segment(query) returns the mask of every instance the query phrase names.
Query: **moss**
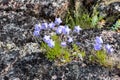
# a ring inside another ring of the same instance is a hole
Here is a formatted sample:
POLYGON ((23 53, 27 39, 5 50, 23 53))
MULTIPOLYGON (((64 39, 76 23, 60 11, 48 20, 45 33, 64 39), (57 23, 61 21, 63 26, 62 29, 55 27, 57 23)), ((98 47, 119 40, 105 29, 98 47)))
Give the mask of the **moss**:
POLYGON ((90 55, 89 56, 89 61, 93 63, 97 63, 101 65, 102 66, 112 68, 114 65, 114 61, 110 58, 112 57, 108 56, 104 50, 96 51, 93 50, 92 52, 94 52, 90 55))

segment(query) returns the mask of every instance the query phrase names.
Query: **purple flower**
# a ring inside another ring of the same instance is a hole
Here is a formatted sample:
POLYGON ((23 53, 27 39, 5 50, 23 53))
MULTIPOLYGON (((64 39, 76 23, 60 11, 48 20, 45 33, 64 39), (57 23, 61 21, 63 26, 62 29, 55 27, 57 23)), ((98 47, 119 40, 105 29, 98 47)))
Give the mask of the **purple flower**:
POLYGON ((55 46, 55 43, 51 38, 48 43, 48 46, 52 48, 55 46))
POLYGON ((61 46, 66 47, 67 46, 66 42, 61 42, 61 46))
POLYGON ((107 44, 106 46, 105 44, 105 48, 107 52, 108 53, 112 53, 114 51, 111 45, 107 44))
POLYGON ((35 31, 40 31, 41 27, 41 25, 39 24, 35 24, 35 31))
POLYGON ((48 23, 44 23, 46 22, 42 23, 42 29, 46 30, 47 28, 48 30, 48 23))
POLYGON ((74 32, 79 33, 81 31, 79 30, 83 30, 78 26, 75 26, 74 28, 74 32))
POLYGON ((96 50, 97 51, 102 49, 102 45, 97 43, 95 44, 94 45, 94 50, 96 50))
POLYGON ((50 40, 50 36, 45 35, 43 39, 44 42, 47 43, 48 46, 52 48, 55 46, 55 42, 51 39, 50 40))
POLYGON ((69 34, 70 32, 70 28, 67 26, 65 26, 62 31, 63 31, 63 34, 69 34))
POLYGON ((57 25, 60 25, 62 22, 61 18, 55 18, 55 22, 53 22, 57 25))
POLYGON ((53 29, 55 26, 56 25, 52 22, 48 24, 49 28, 53 29))
POLYGON ((59 26, 56 31, 57 34, 61 34, 63 31, 64 26, 59 26))
POLYGON ((82 44, 80 42, 76 42, 77 46, 78 45, 82 44))
POLYGON ((100 35, 100 38, 98 35, 95 40, 95 44, 96 43, 100 44, 104 42, 103 41, 100 35))
POLYGON ((45 35, 43 38, 43 40, 45 43, 49 43, 50 37, 50 36, 45 35))
POLYGON ((39 31, 34 31, 33 34, 35 36, 39 36, 39 31))
POLYGON ((69 37, 68 40, 69 43, 73 42, 73 38, 71 37, 69 37))

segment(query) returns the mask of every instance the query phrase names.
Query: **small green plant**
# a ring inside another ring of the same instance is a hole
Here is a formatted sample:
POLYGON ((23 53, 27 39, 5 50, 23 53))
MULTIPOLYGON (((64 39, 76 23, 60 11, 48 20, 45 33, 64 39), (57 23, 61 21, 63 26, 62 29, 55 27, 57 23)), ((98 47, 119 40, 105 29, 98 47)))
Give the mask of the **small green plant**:
POLYGON ((90 55, 89 58, 90 61, 100 63, 100 65, 102 65, 106 64, 106 59, 107 55, 106 55, 105 51, 102 50, 98 51, 91 51, 94 53, 90 55))
POLYGON ((120 29, 120 20, 119 18, 113 26, 112 25, 112 30, 116 30, 120 29))
POLYGON ((107 44, 105 45, 103 44, 103 41, 101 36, 100 37, 98 36, 95 38, 94 50, 92 50, 91 55, 89 56, 89 59, 91 62, 94 62, 94 63, 99 63, 99 64, 107 67, 107 66, 110 66, 110 67, 113 66, 113 64, 111 64, 112 61, 111 60, 110 58, 109 55, 106 54, 111 54, 113 52, 113 48, 111 47, 111 45, 107 44), (103 48, 103 46, 105 47, 103 48), (105 49, 104 49, 105 48, 105 49))
POLYGON ((67 15, 65 19, 65 23, 69 25, 71 29, 72 28, 73 30, 74 26, 78 25, 82 27, 80 28, 84 28, 83 29, 92 27, 91 24, 91 19, 88 13, 86 13, 88 12, 82 9, 81 9, 78 11, 73 10, 75 11, 68 11, 67 15))
POLYGON ((93 12, 91 18, 91 23, 92 27, 94 27, 101 28, 98 23, 98 22, 104 18, 105 16, 100 15, 99 11, 97 10, 98 6, 98 4, 96 4, 93 9, 93 12))
POLYGON ((98 63, 103 66, 108 67, 113 67, 114 65, 113 61, 111 59, 106 53, 104 50, 95 51, 93 50, 91 55, 89 56, 89 60, 94 63, 98 63))
POLYGON ((84 7, 81 6, 77 7, 79 6, 76 7, 75 5, 75 10, 73 11, 69 10, 65 19, 66 24, 67 24, 72 28, 77 25, 78 25, 82 28, 84 29, 91 28, 96 28, 94 27, 100 28, 99 24, 97 23, 105 17, 98 14, 100 13, 97 11, 98 5, 96 5, 93 9, 92 15, 90 14, 89 13, 84 7))
POLYGON ((79 50, 79 47, 75 44, 73 44, 73 48, 72 51, 73 51, 77 54, 72 54, 78 57, 83 58, 86 56, 85 53, 85 51, 83 51, 79 50))
POLYGON ((106 52, 102 50, 98 51, 96 53, 96 60, 99 64, 100 62, 100 65, 106 65, 106 61, 107 57, 106 52))
POLYGON ((52 36, 52 38, 55 42, 55 46, 52 48, 49 47, 46 43, 42 43, 43 50, 44 48, 46 51, 46 56, 50 61, 57 60, 64 60, 65 62, 69 62, 70 60, 70 54, 67 49, 60 46, 60 42, 58 38, 58 36, 52 36))
POLYGON ((70 49, 66 46, 67 47, 62 47, 60 44, 61 41, 60 40, 58 36, 54 35, 53 37, 52 35, 52 38, 55 42, 55 46, 52 48, 49 47, 46 43, 42 43, 42 45, 41 45, 44 50, 45 48, 46 56, 50 61, 56 61, 60 63, 65 63, 69 62, 74 59, 74 57, 78 58, 82 58, 82 60, 85 55, 85 52, 84 51, 80 52, 79 47, 75 44, 73 44, 73 48, 71 49, 70 49), (74 54, 75 53, 77 54, 74 54))

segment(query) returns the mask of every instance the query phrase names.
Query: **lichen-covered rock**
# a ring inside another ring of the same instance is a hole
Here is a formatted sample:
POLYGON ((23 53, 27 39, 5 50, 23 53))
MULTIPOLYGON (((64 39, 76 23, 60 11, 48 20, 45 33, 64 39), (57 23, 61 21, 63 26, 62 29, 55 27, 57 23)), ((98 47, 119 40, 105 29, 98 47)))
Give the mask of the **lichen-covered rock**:
POLYGON ((52 65, 52 63, 46 60, 43 54, 39 53, 35 53, 29 54, 20 59, 18 58, 17 57, 19 53, 20 52, 13 51, 12 52, 1 55, 0 58, 3 57, 2 61, 4 61, 0 64, 3 66, 0 66, 0 70, 2 70, 0 77, 1 80, 7 79, 10 80, 14 80, 16 77, 16 79, 25 80, 29 79, 30 80, 50 80, 54 79, 61 80, 81 80, 79 79, 86 80, 98 80, 96 79, 103 80, 107 79, 109 80, 113 80, 115 74, 111 72, 113 71, 109 69, 98 65, 86 65, 82 63, 78 62, 72 62, 63 66, 58 66, 52 65), (8 62, 13 64, 9 65, 12 66, 8 68, 8 66, 9 66, 8 62), (6 64, 7 62, 7 66, 6 64))
POLYGON ((0 3, 0 10, 13 11, 21 12, 22 10, 25 14, 26 13, 30 15, 38 17, 38 16, 46 18, 51 17, 55 17, 60 16, 65 13, 65 12, 68 8, 69 2, 68 0, 26 0, 28 1, 24 0, 13 0, 15 1, 11 0, 2 0, 0 3))
POLYGON ((66 9, 67 11, 67 7, 69 3, 67 0, 47 0, 49 1, 41 0, 0 0, 0 40, 6 42, 4 41, 8 41, 12 40, 16 45, 17 43, 17 46, 24 45, 24 42, 34 41, 33 40, 32 36, 34 25, 39 22, 43 22, 45 19, 46 17, 47 19, 47 21, 55 18, 50 18, 52 17, 57 17, 58 15, 62 15, 65 11, 66 9))
MULTIPOLYGON (((74 62, 61 66, 55 66, 52 62, 48 61, 44 54, 40 49, 40 45, 36 42, 34 37, 33 36, 33 32, 34 26, 36 23, 43 22, 46 17, 48 21, 53 17, 61 16, 68 9, 69 1, 67 0, 0 0, 0 80, 46 80, 55 79, 59 80, 63 79, 68 80, 77 80, 81 79, 86 80, 84 79, 91 80, 95 80, 97 79, 101 80, 108 79, 112 80, 114 77, 113 75, 117 75, 119 76, 119 70, 117 70, 118 72, 113 72, 107 68, 105 68, 96 64, 97 65, 92 65, 82 62, 77 62, 79 63, 74 62), (114 74, 112 75, 110 73, 114 74)), ((82 30, 79 35, 71 36, 76 38, 77 39, 75 40, 80 42, 80 46, 84 49, 89 53, 90 50, 93 49, 94 38, 99 35, 101 35, 105 42, 106 43, 110 43, 115 50, 115 52, 113 58, 115 58, 119 63, 120 49, 120 34, 116 32, 106 31, 108 30, 102 31, 104 30, 91 29, 87 29, 89 30, 82 30), (109 40, 110 37, 113 40, 109 40)))
POLYGON ((108 18, 110 15, 119 14, 120 12, 120 1, 119 0, 115 0, 107 1, 108 0, 101 2, 99 8, 100 9, 102 10, 100 11, 105 11, 108 16, 109 14, 108 18))

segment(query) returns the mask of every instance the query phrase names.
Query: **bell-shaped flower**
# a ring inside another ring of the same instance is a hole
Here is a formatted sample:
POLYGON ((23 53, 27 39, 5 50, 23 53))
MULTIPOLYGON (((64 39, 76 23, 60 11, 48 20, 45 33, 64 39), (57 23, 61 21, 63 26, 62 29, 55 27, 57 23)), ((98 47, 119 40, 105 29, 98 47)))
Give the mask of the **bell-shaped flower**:
POLYGON ((33 35, 35 36, 39 36, 39 31, 34 30, 33 35))
POLYGON ((95 44, 96 43, 100 44, 104 42, 103 41, 100 35, 100 38, 98 35, 95 40, 95 44))
POLYGON ((97 51, 102 49, 102 44, 95 43, 94 46, 94 50, 96 50, 97 51))
POLYGON ((64 26, 59 26, 56 30, 56 32, 57 34, 61 34, 63 31, 64 26))
POLYGON ((62 22, 61 18, 55 18, 55 22, 53 22, 57 25, 60 25, 62 22))
POLYGON ((53 29, 55 27, 55 23, 52 22, 48 24, 49 28, 53 29))
POLYGON ((48 43, 48 46, 52 48, 55 46, 55 43, 51 38, 48 43))
POLYGON ((34 28, 35 26, 34 30, 36 31, 40 31, 41 27, 41 25, 39 24, 35 24, 34 28))
POLYGON ((81 26, 75 26, 73 31, 77 33, 81 32, 79 31, 82 30, 80 27, 81 26))
POLYGON ((48 29, 48 23, 44 22, 44 24, 43 22, 41 26, 43 27, 41 28, 45 30, 48 29))
POLYGON ((82 44, 80 42, 76 42, 77 46, 78 45, 82 44))
POLYGON ((106 46, 105 44, 105 48, 107 52, 108 53, 112 53, 114 51, 111 45, 107 44, 106 46))
POLYGON ((67 44, 64 40, 62 43, 61 41, 61 46, 64 47, 68 46, 67 45, 67 44))
POLYGON ((69 43, 73 42, 73 38, 71 37, 69 37, 68 40, 69 43))
POLYGON ((69 34, 70 32, 70 28, 67 26, 65 26, 62 31, 63 31, 63 34, 69 34))
POLYGON ((51 36, 45 35, 43 38, 43 40, 45 43, 49 43, 50 37, 51 36))

